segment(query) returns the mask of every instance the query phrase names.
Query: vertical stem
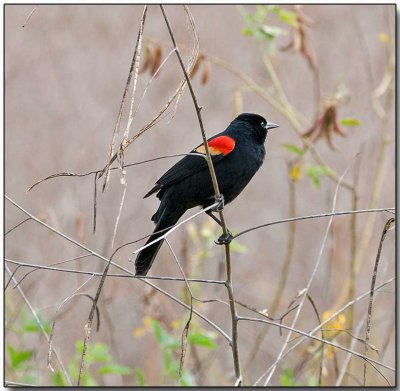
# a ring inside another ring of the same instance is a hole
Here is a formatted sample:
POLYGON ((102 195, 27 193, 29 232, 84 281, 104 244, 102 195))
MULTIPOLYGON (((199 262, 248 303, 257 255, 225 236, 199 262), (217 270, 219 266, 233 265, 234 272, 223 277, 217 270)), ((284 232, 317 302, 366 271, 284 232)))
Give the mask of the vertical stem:
MULTIPOLYGON (((183 72, 194 104, 199 123, 205 149, 207 163, 210 173, 216 198, 220 199, 221 197, 216 176, 211 157, 203 124, 201 113, 201 108, 198 104, 190 79, 185 67, 178 47, 177 47, 175 39, 166 14, 163 5, 160 5, 161 10, 165 20, 174 49, 183 72)), ((231 345, 232 349, 236 381, 235 385, 241 385, 242 379, 239 357, 237 327, 238 319, 233 292, 232 275, 230 251, 230 245, 225 243, 226 262, 227 276, 226 285, 228 293, 230 306, 232 329, 232 341, 231 345)), ((219 215, 224 236, 228 233, 225 221, 224 216, 222 211, 219 211, 219 215)), ((185 7, 187 14, 191 17, 189 10, 185 7)))
POLYGON ((225 249, 227 272, 227 277, 226 284, 229 300, 231 317, 232 329, 232 342, 231 344, 233 356, 236 381, 235 385, 240 386, 242 383, 242 378, 240 362, 238 346, 238 318, 234 296, 232 278, 231 260, 230 253, 230 248, 229 244, 225 244, 225 249))

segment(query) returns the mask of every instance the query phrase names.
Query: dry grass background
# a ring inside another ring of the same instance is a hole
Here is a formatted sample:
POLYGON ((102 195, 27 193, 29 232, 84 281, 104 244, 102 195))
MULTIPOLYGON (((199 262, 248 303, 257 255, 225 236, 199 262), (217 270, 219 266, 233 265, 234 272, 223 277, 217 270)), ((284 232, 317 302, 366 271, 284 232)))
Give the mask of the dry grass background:
MULTIPOLYGON (((117 173, 112 174, 109 189, 98 197, 97 233, 92 235, 93 180, 88 178, 60 178, 44 183, 27 194, 26 188, 44 176, 63 171, 84 172, 104 166, 130 62, 143 6, 40 5, 25 27, 21 27, 33 6, 6 5, 5 12, 5 194, 48 223, 105 256, 111 255, 110 242, 122 192, 117 173)), ((394 36, 394 6, 308 5, 303 10, 317 23, 309 32, 320 70, 322 98, 328 98, 341 82, 350 90, 350 101, 339 108, 340 118, 353 117, 361 120, 361 127, 349 128, 347 137, 334 139, 339 151, 332 152, 322 140, 318 144, 318 150, 328 164, 341 174, 361 149, 358 192, 360 209, 369 208, 382 124, 372 109, 365 54, 359 43, 355 21, 359 24, 368 49, 375 88, 382 78, 387 61, 385 46, 379 39, 380 32, 394 36)), ((185 317, 183 309, 157 293, 147 303, 142 299, 148 291, 138 279, 109 279, 106 284, 100 304, 103 322, 99 334, 92 334, 92 340, 108 343, 116 360, 131 367, 142 367, 149 384, 158 384, 162 365, 160 352, 152 334, 135 339, 132 331, 141 325, 143 317, 159 315, 168 322, 185 317)), ((291 156, 279 145, 285 143, 300 144, 286 118, 253 93, 243 94, 244 111, 258 112, 282 127, 269 133, 267 143, 267 155, 264 165, 240 197, 225 209, 228 227, 238 230, 289 216, 287 162, 291 156)), ((249 249, 245 254, 233 253, 235 292, 237 299, 260 309, 270 307, 286 251, 288 226, 280 225, 255 231, 237 240, 249 249)), ((224 59, 264 85, 269 84, 259 45, 252 39, 243 36, 244 20, 235 6, 196 6, 190 7, 197 24, 201 49, 224 59)), ((130 163, 168 154, 187 152, 202 141, 190 95, 185 91, 175 116, 158 124, 133 143, 126 153, 125 162, 130 163)), ((128 191, 115 242, 116 246, 143 236, 154 229, 150 219, 159 202, 154 198, 143 200, 143 195, 175 159, 169 159, 134 167, 127 170, 128 191)), ((349 273, 350 217, 336 217, 334 221, 327 249, 310 293, 321 313, 333 306, 349 273)), ((8 236, 6 242, 6 258, 46 265, 81 254, 78 249, 33 222, 28 222, 8 236)), ((212 65, 209 83, 201 85, 197 76, 193 80, 208 136, 223 130, 234 117, 233 94, 243 84, 228 72, 212 65)), ((327 219, 298 222, 293 260, 279 311, 284 312, 291 300, 307 282, 319 250, 327 219)), ((37 270, 20 285, 35 308, 52 320, 56 306, 85 280, 83 276, 37 270)), ((312 75, 300 54, 289 52, 274 57, 274 65, 291 102, 311 123, 314 113, 312 75)), ((390 343, 383 356, 371 356, 394 366, 395 338, 393 329, 394 287, 392 283, 378 294, 374 306, 371 342, 379 348, 390 332, 390 343)), ((134 132, 153 116, 172 92, 183 76, 173 55, 151 87, 133 123, 134 132)), ((73 353, 75 341, 83 338, 85 324, 91 303, 82 299, 71 302, 59 322, 54 342, 66 363, 73 353)), ((296 184, 298 216, 330 211, 336 183, 324 177, 320 189, 315 189, 307 177, 296 184)), ((201 385, 224 385, 232 383, 232 363, 229 347, 219 338, 220 347, 211 358, 213 363, 201 385)), ((381 233, 388 215, 378 214, 356 286, 357 295, 368 290, 381 233)), ((251 383, 273 362, 284 340, 275 328, 270 330, 255 361, 245 375, 251 383)), ((6 344, 22 344, 34 350, 42 385, 50 385, 46 366, 47 345, 38 335, 22 342, 7 328, 11 325, 6 313, 6 344)), ((395 200, 395 142, 387 150, 379 207, 393 207, 395 200)), ((168 42, 167 30, 158 6, 149 6, 144 36, 168 42)), ((394 233, 390 232, 385 242, 377 281, 384 281, 394 275, 394 233)), ((191 44, 183 9, 178 6, 166 6, 178 43, 191 44)), ((152 275, 178 276, 179 272, 165 244, 152 269, 152 275)), ((263 324, 239 323, 239 345, 244 362, 256 333, 263 328, 263 324)), ((195 305, 223 328, 229 330, 229 309, 220 303, 195 305)), ((215 245, 203 268, 205 278, 217 278, 224 261, 224 249, 215 245)), ((136 385, 133 376, 102 376, 99 381, 106 385, 136 385)), ((6 201, 5 226, 7 230, 25 217, 6 201)), ((16 290, 8 289, 5 302, 17 316, 23 304, 16 290)), ((103 265, 93 257, 75 262, 74 268, 102 272, 103 265)), ((317 325, 312 310, 307 305, 297 326, 305 330, 317 325)), ((186 228, 171 235, 171 245, 181 257, 186 228)), ((341 188, 336 210, 351 210, 351 194, 341 188)), ((225 298, 225 290, 211 285, 203 288, 202 297, 225 298)), ((295 368, 305 353, 304 346, 284 360, 284 366, 295 368)), ((131 247, 119 252, 116 262, 130 269, 131 247)), ((161 287, 182 296, 183 284, 160 282, 161 287)), ((371 369, 368 384, 385 385, 385 381, 371 369)), ((355 306, 356 322, 366 312, 367 300, 355 306)), ((359 215, 356 235, 361 236, 367 216, 359 215)), ((138 83, 139 96, 149 78, 148 74, 141 74, 138 83)), ((390 137, 394 139, 394 114, 392 109, 389 124, 390 137)), ((362 360, 353 359, 353 372, 361 371, 362 360)), ((209 219, 202 215, 194 224, 200 228, 209 219)), ((88 292, 94 293, 98 283, 93 281, 86 287, 88 292)), ((281 366, 271 383, 278 385, 281 366)), ((395 374, 382 370, 393 384, 395 374)), ((187 365, 197 373, 190 358, 187 365)), ((333 381, 331 368, 326 380, 333 381)), ((6 372, 6 378, 16 376, 6 372)))

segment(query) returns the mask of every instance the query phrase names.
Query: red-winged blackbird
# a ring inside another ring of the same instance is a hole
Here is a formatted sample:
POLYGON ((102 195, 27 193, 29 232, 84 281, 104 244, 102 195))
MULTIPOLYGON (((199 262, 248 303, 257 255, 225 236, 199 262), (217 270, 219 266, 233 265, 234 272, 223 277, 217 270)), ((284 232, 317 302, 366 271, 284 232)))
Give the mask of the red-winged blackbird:
MULTIPOLYGON (((278 127, 278 125, 268 122, 260 115, 248 113, 243 113, 233 120, 225 131, 210 138, 208 144, 224 205, 229 203, 239 195, 263 163, 265 152, 264 144, 269 129, 278 127)), ((215 195, 207 163, 204 158, 205 150, 204 143, 190 152, 200 156, 187 155, 178 162, 164 174, 144 197, 145 198, 158 191, 157 196, 161 201, 159 208, 152 218, 156 226, 154 231, 146 243, 153 241, 166 233, 166 228, 172 227, 187 210, 196 206, 207 207, 216 202, 215 195)), ((145 276, 148 272, 162 244, 163 239, 140 251, 135 261, 136 275, 145 276)), ((209 209, 208 213, 215 221, 220 222, 209 209)), ((219 241, 220 245, 230 238, 221 237, 219 241)))

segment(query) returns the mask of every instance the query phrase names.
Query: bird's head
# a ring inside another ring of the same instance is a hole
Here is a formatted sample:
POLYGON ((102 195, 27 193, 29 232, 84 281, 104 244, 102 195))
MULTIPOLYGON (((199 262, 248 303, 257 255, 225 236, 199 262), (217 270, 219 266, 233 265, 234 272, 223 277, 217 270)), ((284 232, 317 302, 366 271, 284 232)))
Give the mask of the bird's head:
POLYGON ((236 125, 237 124, 239 128, 241 124, 242 125, 246 125, 246 128, 250 130, 257 138, 257 140, 263 143, 264 142, 268 132, 268 130, 279 127, 279 125, 268 121, 260 115, 252 113, 242 113, 231 123, 236 125))

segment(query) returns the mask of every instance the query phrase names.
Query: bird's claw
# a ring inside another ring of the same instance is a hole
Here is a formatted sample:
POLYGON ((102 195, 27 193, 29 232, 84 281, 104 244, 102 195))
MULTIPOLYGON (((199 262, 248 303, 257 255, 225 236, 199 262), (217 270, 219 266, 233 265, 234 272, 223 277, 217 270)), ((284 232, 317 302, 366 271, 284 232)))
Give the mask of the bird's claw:
POLYGON ((218 197, 215 197, 215 201, 219 203, 212 209, 212 211, 217 212, 222 212, 224 208, 225 203, 224 201, 224 197, 222 194, 218 197))
POLYGON ((230 232, 232 231, 227 230, 227 233, 220 236, 215 242, 218 245, 225 245, 230 243, 233 239, 233 234, 230 232))

